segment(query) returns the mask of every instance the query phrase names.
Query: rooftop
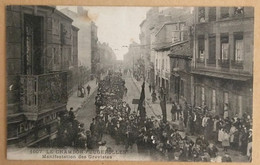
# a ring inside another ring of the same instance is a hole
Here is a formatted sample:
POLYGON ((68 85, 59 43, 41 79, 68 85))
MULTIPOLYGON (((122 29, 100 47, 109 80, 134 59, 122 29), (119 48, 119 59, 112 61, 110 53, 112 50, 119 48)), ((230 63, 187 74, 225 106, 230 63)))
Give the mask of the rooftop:
POLYGON ((171 42, 167 43, 163 43, 159 46, 155 47, 154 50, 158 51, 169 50, 173 47, 177 45, 178 45, 188 42, 188 40, 186 41, 182 41, 174 43, 171 42))
POLYGON ((175 58, 190 57, 191 59, 192 55, 191 52, 190 43, 189 41, 186 41, 182 42, 172 46, 171 49, 171 53, 169 55, 170 58, 175 58))

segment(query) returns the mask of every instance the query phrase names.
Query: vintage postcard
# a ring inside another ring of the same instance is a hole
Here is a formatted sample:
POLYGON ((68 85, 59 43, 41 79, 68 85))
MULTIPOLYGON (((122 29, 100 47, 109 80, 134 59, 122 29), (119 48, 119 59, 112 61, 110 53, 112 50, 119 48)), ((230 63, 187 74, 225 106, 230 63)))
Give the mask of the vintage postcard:
POLYGON ((254 7, 246 6, 202 6, 179 7, 97 6, 82 6, 74 4, 75 6, 21 5, 5 5, 6 87, 6 153, 8 160, 62 160, 101 161, 151 161, 174 162, 251 162, 254 151, 252 148, 253 118, 254 38, 254 7))

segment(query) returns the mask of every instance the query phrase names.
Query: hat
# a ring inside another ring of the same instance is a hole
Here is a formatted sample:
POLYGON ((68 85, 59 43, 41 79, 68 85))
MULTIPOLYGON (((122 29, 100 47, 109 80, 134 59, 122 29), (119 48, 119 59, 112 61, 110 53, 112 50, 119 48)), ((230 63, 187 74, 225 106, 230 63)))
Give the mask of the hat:
POLYGON ((101 106, 100 108, 101 110, 106 108, 106 106, 101 106))

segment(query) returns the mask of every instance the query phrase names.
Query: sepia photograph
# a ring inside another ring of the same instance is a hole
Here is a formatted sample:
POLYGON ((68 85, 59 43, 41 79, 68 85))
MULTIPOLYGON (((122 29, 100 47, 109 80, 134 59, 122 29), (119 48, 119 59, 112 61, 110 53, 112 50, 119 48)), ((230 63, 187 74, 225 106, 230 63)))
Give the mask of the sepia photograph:
POLYGON ((151 7, 117 6, 76 6, 6 5, 5 10, 6 87, 6 154, 8 160, 124 161, 192 162, 252 162, 253 106, 254 46, 254 7, 244 6, 219 6, 165 7, 155 6, 151 7))

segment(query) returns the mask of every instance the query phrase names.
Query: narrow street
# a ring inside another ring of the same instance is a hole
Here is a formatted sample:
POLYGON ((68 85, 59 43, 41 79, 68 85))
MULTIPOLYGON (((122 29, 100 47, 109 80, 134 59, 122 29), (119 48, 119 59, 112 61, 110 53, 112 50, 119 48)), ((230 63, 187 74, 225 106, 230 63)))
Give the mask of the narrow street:
MULTIPOLYGON (((94 91, 87 99, 86 97, 87 100, 78 111, 76 114, 77 117, 76 117, 78 121, 84 124, 84 126, 85 130, 89 130, 92 119, 95 118, 96 114, 95 109, 96 111, 95 102, 95 97, 98 91, 94 91)), ((124 97, 125 101, 130 105, 131 109, 136 111, 137 109, 137 105, 133 105, 132 103, 132 99, 134 98, 138 98, 139 100, 140 94, 140 93, 138 89, 135 85, 131 77, 125 77, 126 85, 127 89, 128 87, 128 92, 127 96, 124 97)), ((136 143, 133 147, 128 150, 126 154, 118 155, 112 159, 129 160, 139 160, 147 161, 152 160, 152 159, 149 154, 139 154, 137 148, 136 143)), ((115 141, 110 135, 104 134, 102 140, 102 141, 106 141, 106 147, 109 147, 117 151, 125 151, 125 147, 124 144, 121 144, 117 145, 115 141)))
POLYGON ((125 76, 124 78, 126 83, 125 86, 127 87, 128 91, 126 96, 125 97, 125 101, 130 105, 131 109, 131 111, 137 111, 138 105, 136 104, 132 104, 132 100, 135 99, 139 99, 140 95, 140 92, 132 80, 133 79, 129 76, 125 76))
MULTIPOLYGON (((128 76, 124 76, 124 78, 126 82, 126 86, 128 90, 127 96, 125 98, 126 101, 130 106, 132 110, 133 111, 137 111, 138 104, 132 104, 132 100, 135 99, 139 99, 140 97, 140 90, 138 88, 142 89, 140 84, 135 84, 135 82, 133 80, 132 76, 126 75, 128 76)), ((152 109, 151 105, 146 104, 146 113, 147 117, 156 116, 161 114, 160 108, 159 111, 152 109)), ((146 101, 152 100, 150 98, 151 93, 146 90, 145 92, 146 101)), ((147 87, 147 84, 146 85, 147 87)))
MULTIPOLYGON (((143 7, 87 6, 77 6, 71 3, 71 6, 25 5, 7 5, 5 9, 6 14, 6 69, 6 107, 6 132, 7 155, 15 159, 20 159, 19 154, 24 154, 23 159, 36 159, 29 149, 62 149, 70 151, 81 149, 86 151, 86 159, 106 159, 142 161, 144 160, 161 161, 222 162, 252 162, 253 141, 254 45, 254 7, 244 6, 179 7, 163 6, 143 7), (22 151, 27 148, 28 153, 22 151)), ((81 159, 81 155, 51 155, 55 159, 81 159)), ((37 152, 39 157, 53 159, 37 152)), ((49 155, 54 153, 46 150, 49 155)))
MULTIPOLYGON (((85 130, 89 130, 92 119, 95 118, 96 114, 95 110, 96 108, 94 102, 95 104, 95 97, 97 93, 96 89, 87 99, 86 97, 86 101, 78 111, 76 115, 78 121, 84 124, 84 126, 85 130)), ((126 83, 125 86, 127 87, 128 91, 126 96, 124 96, 124 100, 128 103, 131 108, 132 112, 137 110, 138 105, 136 104, 132 104, 132 100, 135 99, 139 99, 140 95, 140 92, 138 88, 138 84, 135 83, 132 77, 128 75, 124 75, 123 78, 124 78, 126 83)), ((151 154, 145 154, 143 153, 141 157, 139 153, 138 155, 138 150, 136 144, 135 144, 132 149, 128 150, 129 151, 125 154, 117 156, 119 160, 125 159, 129 160, 129 157, 134 160, 140 160, 140 156, 143 160, 155 160, 149 155, 151 154)), ((117 145, 114 139, 109 135, 105 134, 102 140, 107 142, 106 146, 118 151, 124 151, 126 147, 122 144, 117 145)), ((157 103, 149 106, 147 105, 146 107, 147 117, 155 116, 159 114, 161 114, 159 107, 157 103)), ((233 159, 237 161, 243 162, 247 161, 246 157, 240 155, 238 152, 230 150, 229 152, 233 159)), ((219 147, 219 153, 220 155, 224 155, 223 149, 219 147)), ((191 138, 195 140, 197 136, 193 136, 189 138, 191 138)), ((148 96, 149 92, 147 91, 146 90, 146 94, 148 98, 151 96, 148 96)))

